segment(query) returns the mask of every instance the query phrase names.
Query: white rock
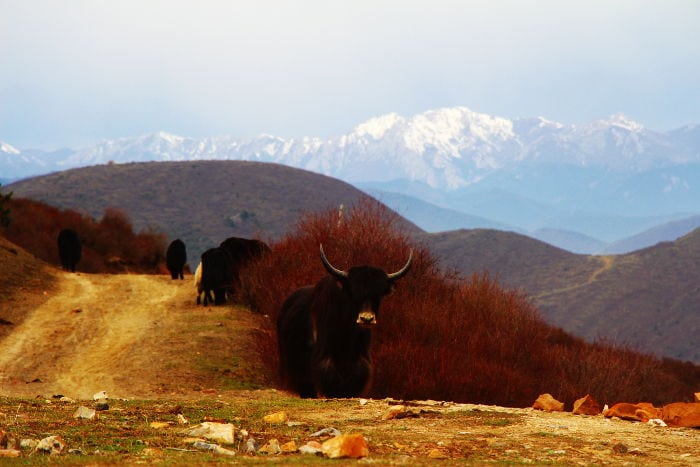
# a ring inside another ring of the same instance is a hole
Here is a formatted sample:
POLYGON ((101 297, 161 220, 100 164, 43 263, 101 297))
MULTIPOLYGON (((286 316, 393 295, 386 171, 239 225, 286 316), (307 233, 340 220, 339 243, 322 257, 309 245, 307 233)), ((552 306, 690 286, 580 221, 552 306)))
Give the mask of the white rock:
POLYGON ((232 424, 228 424, 212 422, 204 422, 187 431, 188 436, 203 437, 207 439, 228 444, 233 444, 235 439, 234 434, 234 427, 232 424))

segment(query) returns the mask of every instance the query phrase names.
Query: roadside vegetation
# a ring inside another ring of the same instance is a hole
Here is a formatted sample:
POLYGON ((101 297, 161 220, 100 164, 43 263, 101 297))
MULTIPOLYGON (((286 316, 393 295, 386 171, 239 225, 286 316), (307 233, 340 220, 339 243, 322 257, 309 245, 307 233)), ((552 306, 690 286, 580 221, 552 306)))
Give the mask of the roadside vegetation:
POLYGON ((164 259, 167 238, 165 234, 151 229, 135 232, 131 220, 123 211, 113 208, 106 208, 100 221, 72 209, 61 209, 29 199, 17 198, 8 200, 4 203, 10 220, 0 231, 7 239, 50 264, 59 265, 57 237, 61 229, 72 228, 78 233, 82 246, 82 257, 77 267, 79 271, 93 273, 118 273, 122 272, 161 273, 165 272, 164 259))
POLYGON ((550 393, 571 407, 575 400, 589 394, 603 405, 623 401, 648 401, 658 404, 689 400, 700 381, 700 368, 694 365, 659 359, 605 342, 588 343, 544 322, 529 298, 518 292, 505 289, 486 273, 464 278, 452 272, 440 270, 435 259, 424 246, 412 244, 409 237, 397 228, 398 216, 369 198, 344 211, 333 210, 306 215, 293 231, 272 246, 273 254, 252 266, 244 276, 243 300, 261 313, 270 316, 268 328, 260 331, 258 352, 273 376, 277 371, 275 323, 280 304, 296 288, 314 283, 325 275, 319 256, 319 244, 323 244, 327 256, 335 266, 345 269, 357 264, 371 264, 389 271, 399 269, 405 262, 410 250, 414 249, 414 261, 410 273, 398 282, 395 293, 384 300, 373 339, 373 355, 376 371, 368 396, 376 398, 430 399, 524 407, 531 405, 540 393, 550 393))

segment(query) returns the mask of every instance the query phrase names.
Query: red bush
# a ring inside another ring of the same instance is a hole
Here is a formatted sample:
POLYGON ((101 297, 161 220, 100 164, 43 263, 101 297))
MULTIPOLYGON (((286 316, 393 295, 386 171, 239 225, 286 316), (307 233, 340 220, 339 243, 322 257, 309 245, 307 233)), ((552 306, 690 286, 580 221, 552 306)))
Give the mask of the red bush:
POLYGON ((71 228, 78 233, 82 246, 82 256, 77 269, 86 272, 128 272, 161 273, 163 268, 166 237, 163 233, 152 231, 134 233, 131 221, 125 213, 113 208, 107 208, 101 220, 96 221, 90 217, 71 210, 63 210, 35 201, 21 198, 12 200, 8 203, 11 214, 11 223, 1 231, 5 237, 48 263, 59 264, 57 245, 57 235, 63 228, 71 228))
POLYGON ((691 393, 698 380, 684 381, 663 369, 657 359, 603 343, 589 344, 545 323, 529 300, 520 293, 503 289, 487 273, 464 280, 439 270, 436 261, 424 247, 411 244, 407 236, 397 229, 399 217, 372 200, 363 200, 341 215, 335 210, 305 216, 294 231, 272 246, 273 254, 252 265, 242 277, 243 289, 258 311, 269 316, 268 327, 260 332, 257 349, 272 374, 276 374, 277 356, 275 324, 278 311, 285 298, 299 287, 315 283, 326 275, 319 258, 319 244, 323 244, 327 257, 337 268, 346 269, 354 265, 369 264, 391 271, 399 269, 405 262, 410 249, 415 250, 412 270, 398 282, 396 292, 383 301, 372 346, 375 371, 369 397, 427 398, 528 407, 540 393, 548 392, 570 405, 576 399, 589 393, 601 403, 632 401, 670 402, 691 393))

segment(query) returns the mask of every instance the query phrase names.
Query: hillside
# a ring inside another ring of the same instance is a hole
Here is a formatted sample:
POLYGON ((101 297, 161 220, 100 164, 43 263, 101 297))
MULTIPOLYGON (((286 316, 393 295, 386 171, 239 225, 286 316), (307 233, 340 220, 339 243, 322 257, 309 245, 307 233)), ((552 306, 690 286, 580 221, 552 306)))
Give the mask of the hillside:
POLYGON ((55 290, 56 277, 53 269, 19 247, 0 236, 0 298, 0 340, 12 330, 14 326, 20 323, 31 310, 47 299, 49 293, 55 290))
POLYGON ((424 239, 441 259, 443 265, 453 268, 466 275, 487 270, 507 287, 520 288, 529 293, 547 321, 590 340, 602 337, 660 356, 700 362, 700 349, 697 345, 697 336, 700 331, 700 315, 696 312, 700 293, 700 230, 696 230, 674 242, 667 242, 626 255, 612 256, 595 256, 575 255, 521 235, 491 230, 474 230, 425 235, 424 239))
MULTIPOLYGON (((354 203, 365 194, 348 184, 325 176, 276 164, 238 161, 198 161, 194 162, 177 162, 110 164, 70 170, 24 180, 8 186, 5 190, 14 192, 14 198, 25 197, 42 201, 58 207, 75 209, 99 218, 106 207, 116 207, 125 210, 137 229, 153 227, 166 233, 170 239, 181 238, 187 244, 189 264, 195 263, 202 252, 231 236, 253 237, 258 236, 264 240, 279 238, 296 223, 301 212, 311 212, 354 203)), ((408 229, 415 231, 420 229, 406 223, 408 229)))
MULTIPOLYGON (((687 428, 659 428, 645 424, 594 416, 467 403, 373 399, 303 400, 275 388, 266 380, 253 350, 255 333, 264 318, 234 305, 204 309, 195 305, 190 284, 170 280, 167 276, 137 275, 69 274, 44 265, 0 237, 0 295, 13 294, 13 304, 0 300, 0 318, 18 303, 33 303, 0 340, 0 409, 3 439, 40 439, 50 435, 59 437, 66 448, 48 461, 40 454, 17 448, 15 463, 89 465, 155 463, 183 465, 274 462, 281 465, 324 463, 323 459, 302 454, 295 449, 311 440, 326 441, 312 433, 332 426, 345 434, 360 433, 368 444, 367 463, 431 465, 438 461, 476 463, 605 464, 695 465, 700 458, 700 431, 687 428), (197 448, 188 432, 203 422, 234 423, 238 439, 226 448, 237 452, 233 457, 197 448), (274 438, 282 445, 292 441, 295 447, 273 457, 245 452, 247 437, 253 437, 261 448, 274 438), (79 407, 96 407, 92 395, 100 391, 108 393, 108 409, 99 411, 96 420, 74 418, 79 407), (284 410, 291 424, 274 424, 263 420, 263 416, 284 410), (36 278, 19 287, 6 278, 36 278), (395 417, 386 416, 404 405, 395 417)), ((0 453, 11 455, 13 450, 2 447, 0 453)))

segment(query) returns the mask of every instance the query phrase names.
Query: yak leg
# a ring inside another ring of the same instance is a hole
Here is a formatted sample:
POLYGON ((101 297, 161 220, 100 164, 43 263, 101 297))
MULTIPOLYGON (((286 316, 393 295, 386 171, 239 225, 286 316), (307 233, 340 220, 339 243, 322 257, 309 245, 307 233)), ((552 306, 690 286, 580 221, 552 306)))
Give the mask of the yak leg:
POLYGON ((367 359, 362 358, 356 362, 343 365, 336 365, 329 357, 320 361, 315 370, 315 377, 320 392, 327 397, 334 398, 358 397, 363 392, 367 385, 370 375, 370 365, 367 359))

